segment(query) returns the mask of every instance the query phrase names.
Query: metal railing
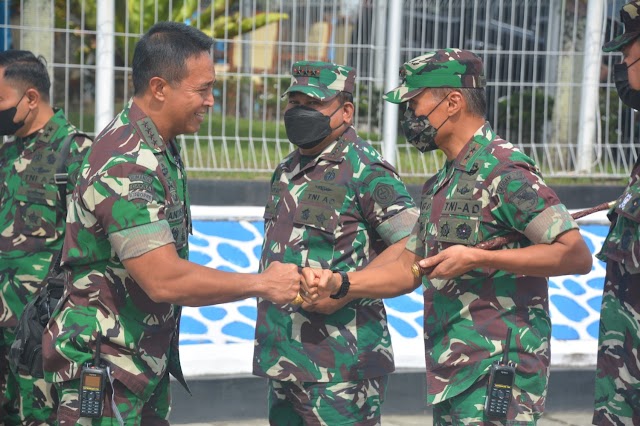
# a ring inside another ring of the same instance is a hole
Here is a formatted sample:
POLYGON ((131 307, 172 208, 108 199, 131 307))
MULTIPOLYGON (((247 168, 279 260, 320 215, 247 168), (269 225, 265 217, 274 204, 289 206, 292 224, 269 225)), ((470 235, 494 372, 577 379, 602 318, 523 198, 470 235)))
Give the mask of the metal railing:
MULTIPOLYGON (((382 102, 381 93, 398 82, 397 65, 432 49, 458 47, 472 50, 483 58, 487 77, 488 119, 499 134, 535 159, 546 177, 622 178, 628 176, 639 152, 634 143, 638 129, 636 113, 619 102, 610 71, 620 55, 599 53, 602 43, 622 31, 617 14, 624 1, 492 0, 226 0, 218 12, 208 8, 212 1, 199 0, 188 20, 193 23, 230 17, 239 20, 254 17, 237 36, 232 24, 218 25, 214 55, 218 79, 215 89, 216 104, 198 134, 181 137, 188 168, 197 175, 222 177, 239 172, 268 174, 291 149, 282 125, 284 102, 280 96, 289 84, 290 65, 297 59, 329 60, 354 66, 358 72, 355 125, 361 136, 381 150, 397 167, 402 176, 428 176, 442 166, 443 156, 437 153, 420 154, 407 145, 398 127, 398 107, 382 102), (274 20, 262 26, 268 15, 274 20)), ((64 108, 74 123, 86 131, 100 130, 105 116, 110 117, 130 98, 130 60, 134 43, 152 22, 164 19, 163 13, 175 14, 185 2, 174 0, 39 0, 0 0, 0 25, 0 47, 29 49, 46 57, 53 78, 52 102, 64 108)))

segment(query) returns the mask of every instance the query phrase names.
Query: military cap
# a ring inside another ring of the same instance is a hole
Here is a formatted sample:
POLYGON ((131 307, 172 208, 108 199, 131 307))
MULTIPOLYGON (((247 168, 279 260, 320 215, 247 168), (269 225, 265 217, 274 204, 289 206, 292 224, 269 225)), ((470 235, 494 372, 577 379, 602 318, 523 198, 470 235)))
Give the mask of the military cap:
POLYGON ((624 46, 633 41, 640 36, 640 1, 633 1, 624 5, 620 10, 620 19, 624 25, 624 33, 604 44, 602 48, 604 52, 620 51, 624 46))
POLYGON ((384 95, 384 99, 393 103, 402 103, 407 101, 420 93, 426 88, 448 87, 453 88, 483 88, 486 83, 481 59, 472 52, 458 49, 443 49, 427 53, 410 60, 402 65, 400 69, 400 75, 402 82, 399 86, 384 95))
POLYGON ((297 61, 292 66, 292 78, 290 87, 283 94, 283 96, 292 92, 300 92, 317 99, 323 101, 329 100, 336 96, 341 91, 353 94, 355 83, 355 69, 351 67, 336 64, 328 62, 314 61, 297 61))

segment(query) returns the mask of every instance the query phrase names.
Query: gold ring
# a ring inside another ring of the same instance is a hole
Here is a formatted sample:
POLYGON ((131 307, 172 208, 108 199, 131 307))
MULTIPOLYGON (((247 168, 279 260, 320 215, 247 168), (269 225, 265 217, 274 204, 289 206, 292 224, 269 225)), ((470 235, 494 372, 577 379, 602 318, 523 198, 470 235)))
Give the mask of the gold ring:
POLYGON ((301 305, 304 301, 304 300, 300 294, 299 292, 296 297, 292 300, 291 304, 296 305, 301 305))
POLYGON ((421 275, 420 266, 416 263, 414 263, 411 267, 411 271, 414 277, 416 278, 420 278, 422 274, 421 275))

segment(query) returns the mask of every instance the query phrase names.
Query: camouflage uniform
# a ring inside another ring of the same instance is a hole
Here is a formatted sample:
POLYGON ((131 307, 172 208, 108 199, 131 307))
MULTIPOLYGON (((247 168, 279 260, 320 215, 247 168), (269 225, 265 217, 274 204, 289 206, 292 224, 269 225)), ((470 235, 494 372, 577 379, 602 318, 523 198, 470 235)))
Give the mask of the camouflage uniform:
MULTIPOLYGON (((125 108, 100 134, 82 166, 78 184, 69 207, 63 263, 70 275, 61 304, 48 324, 43 341, 45 380, 56 383, 60 394, 69 396, 70 383, 77 383, 82 365, 93 358, 97 339, 100 334, 102 359, 109 366, 116 391, 124 386, 137 399, 129 401, 132 407, 121 407, 121 412, 139 420, 165 424, 168 413, 168 398, 155 399, 151 396, 166 394, 168 372, 184 383, 178 359, 178 337, 180 306, 153 302, 123 267, 122 260, 135 257, 167 244, 175 244, 179 257, 188 258, 187 234, 190 230, 189 207, 184 170, 175 140, 164 142, 151 119, 131 100, 125 108), (157 417, 142 418, 152 407, 157 417), (147 403, 163 401, 159 406, 149 407, 147 403)), ((77 418, 78 401, 66 399, 58 411, 59 421, 77 418)))
MULTIPOLYGON (((354 129, 350 127, 318 156, 305 163, 298 149, 291 153, 277 168, 271 180, 271 194, 265 210, 265 236, 260 267, 264 269, 273 261, 334 270, 353 271, 364 267, 388 246, 408 236, 417 216, 413 200, 391 165, 384 161, 375 149, 358 137, 354 129)), ((364 404, 370 404, 379 417, 379 407, 383 399, 386 375, 394 370, 393 354, 383 302, 378 299, 357 299, 330 315, 308 312, 291 305, 279 306, 265 300, 259 299, 253 374, 271 379, 270 420, 278 424, 278 399, 311 398, 324 392, 338 397, 318 400, 320 414, 313 420, 305 417, 305 421, 323 421, 327 424, 342 424, 346 421, 357 421, 364 404), (355 403, 351 392, 364 397, 355 403), (349 391, 342 382, 351 382, 349 391), (331 401, 328 411, 323 406, 331 401)), ((330 99, 340 91, 352 92, 355 73, 351 68, 318 62, 299 62, 294 64, 292 84, 287 92, 300 92, 321 100, 330 99)), ((297 424, 291 419, 301 414, 291 411, 287 424, 297 424)))
POLYGON ((611 228, 600 252, 597 257, 607 263, 600 319, 599 344, 596 377, 595 402, 593 423, 599 425, 640 424, 640 357, 637 350, 640 344, 640 272, 640 162, 636 162, 628 186, 609 213, 611 228))
MULTIPOLYGON (((501 359, 508 326, 513 330, 508 360, 517 363, 514 394, 515 404, 511 404, 507 424, 533 424, 543 411, 547 387, 551 330, 548 305, 548 286, 546 278, 521 276, 497 269, 483 268, 470 271, 454 279, 424 279, 424 325, 428 404, 434 404, 434 424, 469 424, 484 421, 482 409, 486 393, 487 374, 492 363, 501 359), (477 408, 474 413, 457 412, 458 418, 447 418, 454 410, 445 409, 446 405, 466 397, 475 399, 477 408)), ((527 236, 525 240, 507 245, 505 249, 524 247, 533 244, 550 244, 561 234, 578 226, 554 193, 544 182, 534 162, 511 144, 496 135, 489 124, 485 122, 453 161, 449 161, 423 186, 419 217, 406 248, 422 258, 434 255, 452 245, 461 244, 469 246, 517 231, 527 236)), ((469 52, 450 49, 419 56, 403 65, 404 85, 386 95, 386 99, 398 103, 403 102, 427 87, 483 88, 484 84, 481 70, 469 52)))
MULTIPOLYGON (((8 351, 14 339, 14 328, 25 306, 39 289, 48 269, 53 256, 62 247, 67 200, 61 200, 59 189, 54 180, 54 175, 63 158, 61 151, 63 143, 67 136, 78 132, 65 116, 62 110, 55 109, 53 116, 41 130, 27 137, 16 137, 6 140, 0 147, 0 357, 0 424, 19 424, 18 409, 27 424, 50 424, 53 402, 49 386, 42 380, 26 375, 15 375, 9 370, 8 351), (20 394, 33 396, 23 399, 19 403, 20 394)), ((79 135, 72 140, 65 163, 69 178, 66 186, 67 194, 72 192, 82 157, 92 140, 79 135)))
MULTIPOLYGON (((600 316, 593 424, 600 425, 640 424, 640 356, 637 351, 640 343, 640 227, 640 160, 635 162, 628 185, 609 213, 611 224, 610 230, 597 257, 606 263, 606 272, 600 316)), ((633 1, 623 6, 620 11, 620 17, 625 29, 624 33, 603 45, 603 52, 619 51, 640 37, 640 1, 633 1)))

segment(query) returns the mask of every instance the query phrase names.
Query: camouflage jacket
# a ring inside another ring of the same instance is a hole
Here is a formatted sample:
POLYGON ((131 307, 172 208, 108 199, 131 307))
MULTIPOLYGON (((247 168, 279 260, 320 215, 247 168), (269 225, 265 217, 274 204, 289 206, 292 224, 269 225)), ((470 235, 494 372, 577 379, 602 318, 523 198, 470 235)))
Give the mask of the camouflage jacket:
POLYGON ((82 165, 78 186, 73 193, 68 215, 63 264, 70 274, 61 303, 44 331, 43 346, 45 378, 48 382, 60 382, 78 378, 82 364, 93 357, 97 337, 100 333, 102 358, 110 367, 114 378, 120 381, 143 400, 147 400, 167 370, 183 382, 177 354, 180 306, 152 301, 124 267, 121 260, 138 256, 167 244, 175 244, 179 256, 185 260, 188 256, 187 234, 190 230, 189 208, 184 171, 175 141, 166 142, 160 137, 154 124, 131 100, 125 108, 99 135, 82 165))
MULTIPOLYGON (((501 359, 508 326, 513 332, 508 360, 517 363, 516 385, 525 391, 545 397, 549 360, 549 343, 551 328, 548 306, 548 284, 545 278, 518 276, 498 269, 475 269, 453 280, 424 280, 424 324, 428 403, 437 403, 461 393, 487 372, 491 362, 501 359)), ((543 181, 534 162, 508 142, 500 139, 486 122, 475 134, 455 160, 447 162, 443 169, 425 183, 422 194, 419 219, 406 247, 421 257, 427 257, 455 244, 473 245, 515 231, 523 233, 527 238, 522 241, 508 245, 505 249, 527 246, 533 243, 550 244, 559 234, 578 227, 555 194, 543 181)))
POLYGON ((640 273, 640 159, 633 168, 628 185, 625 190, 609 213, 609 218, 611 222, 611 227, 600 252, 597 256, 602 261, 610 260, 624 264, 626 270, 632 274, 640 273))
MULTIPOLYGON (((0 327, 14 327, 25 306, 39 288, 48 270, 53 255, 61 249, 64 236, 64 225, 67 209, 67 200, 61 200, 58 186, 54 180, 54 175, 65 157, 61 152, 63 143, 67 136, 79 132, 67 119, 62 110, 55 109, 53 116, 42 129, 29 136, 9 138, 0 145, 0 327)), ((72 193, 83 156, 92 141, 82 135, 72 139, 65 162, 68 178, 66 189, 67 195, 72 193)))
MULTIPOLYGON (((303 165, 298 151, 293 152, 278 166, 272 178, 270 198, 265 210, 265 234, 261 262, 262 270, 274 261, 292 263, 302 267, 308 266, 347 271, 361 269, 389 245, 408 236, 418 216, 412 198, 391 165, 384 161, 376 150, 359 138, 351 127, 337 141, 329 146, 317 157, 303 165)), ((280 380, 295 380, 307 382, 341 382, 381 376, 394 370, 393 354, 383 302, 378 299, 356 299, 331 315, 308 312, 289 305, 281 306, 259 299, 253 374, 280 380)))

